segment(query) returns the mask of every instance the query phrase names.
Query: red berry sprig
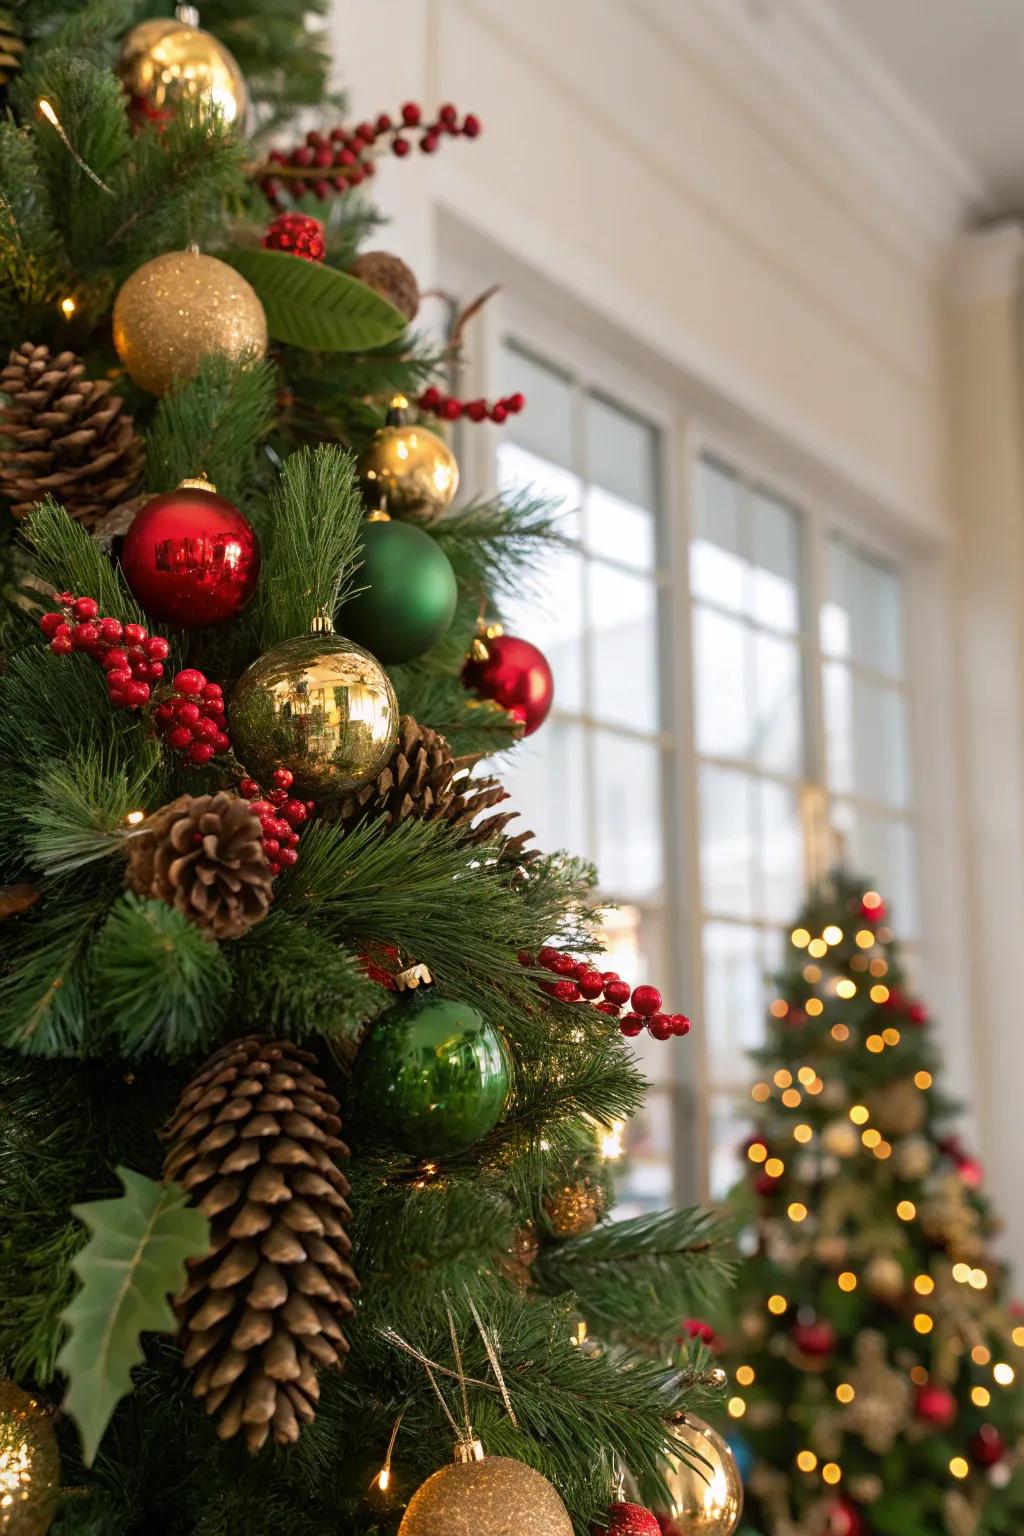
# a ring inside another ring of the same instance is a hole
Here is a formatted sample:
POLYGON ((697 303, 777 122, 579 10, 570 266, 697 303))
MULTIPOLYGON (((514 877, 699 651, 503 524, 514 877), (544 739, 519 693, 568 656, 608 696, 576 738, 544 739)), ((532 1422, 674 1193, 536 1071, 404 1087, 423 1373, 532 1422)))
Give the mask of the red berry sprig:
POLYGON ((64 592, 56 596, 62 610, 42 614, 39 627, 48 638, 50 650, 59 655, 81 652, 89 656, 104 669, 110 703, 116 708, 137 709, 149 702, 153 685, 163 677, 165 661, 171 652, 169 642, 160 636, 151 636, 144 626, 134 623, 123 624, 114 617, 101 617, 96 599, 64 592))
POLYGON ((186 668, 177 673, 172 682, 172 695, 158 703, 153 714, 155 729, 169 748, 196 766, 205 766, 213 757, 228 752, 231 743, 226 731, 227 720, 222 690, 219 684, 209 682, 202 672, 194 668, 186 668))
POLYGON ((528 967, 535 963, 554 973, 559 979, 539 984, 544 990, 561 1001, 569 1003, 586 1001, 593 1004, 597 1010, 617 1019, 620 1033, 634 1038, 646 1027, 654 1039, 665 1040, 673 1036, 683 1037, 691 1031, 691 1021, 685 1014, 665 1014, 661 1012, 662 998, 658 988, 645 984, 632 988, 614 971, 601 972, 589 961, 579 959, 546 945, 537 953, 536 963, 528 953, 519 954, 520 963, 528 967), (634 1010, 620 1017, 622 1007, 630 1001, 634 1010))
POLYGON ((287 769, 279 768, 272 773, 273 788, 264 795, 258 782, 248 777, 242 779, 239 787, 241 795, 250 801, 250 808, 260 821, 262 832, 262 844, 272 875, 278 875, 282 869, 294 866, 298 858, 299 829, 309 818, 315 807, 313 800, 302 801, 290 794, 294 781, 294 775, 287 769))
POLYGON ((322 262, 326 254, 326 244, 322 223, 314 217, 295 212, 279 214, 270 224, 264 234, 261 243, 264 248, 289 253, 314 262, 322 262))
POLYGON ((475 139, 483 131, 480 119, 473 113, 461 114, 450 102, 440 107, 432 120, 426 117, 420 103, 405 102, 396 118, 385 112, 352 127, 338 126, 327 132, 311 129, 304 142, 289 151, 273 150, 255 175, 262 191, 272 205, 279 208, 284 198, 299 199, 310 193, 323 202, 333 193, 345 193, 375 173, 377 157, 388 151, 401 160, 409 155, 415 141, 423 154, 435 154, 445 136, 475 139))
POLYGON ((445 394, 434 386, 430 386, 418 397, 417 404, 421 410, 449 421, 465 418, 476 423, 488 420, 500 425, 506 421, 508 416, 517 414, 525 408, 526 402, 525 396, 518 392, 498 399, 490 404, 483 398, 467 400, 445 394))

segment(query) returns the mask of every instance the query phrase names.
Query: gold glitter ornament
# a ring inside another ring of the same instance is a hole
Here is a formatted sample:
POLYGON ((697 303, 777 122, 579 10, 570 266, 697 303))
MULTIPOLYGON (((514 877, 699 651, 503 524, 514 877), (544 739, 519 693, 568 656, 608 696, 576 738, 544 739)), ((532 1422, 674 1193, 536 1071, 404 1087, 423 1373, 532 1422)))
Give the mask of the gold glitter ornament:
POLYGON ((927 1109, 926 1095, 918 1089, 913 1079, 908 1077, 895 1080, 871 1091, 866 1101, 871 1113, 871 1124, 887 1136, 907 1136, 920 1131, 926 1119, 927 1109))
POLYGON ((366 504, 372 510, 386 510, 390 515, 399 517, 412 513, 432 518, 439 516, 454 499, 459 483, 458 465, 452 450, 438 434, 423 425, 392 421, 389 416, 389 424, 379 430, 358 461, 357 471, 366 504))
POLYGON ((193 377, 204 357, 214 354, 236 361, 264 356, 267 346, 267 322, 261 301, 249 283, 225 262, 192 249, 159 255, 136 270, 119 289, 113 309, 113 339, 119 358, 136 385, 151 394, 162 395, 176 382, 193 377))
POLYGON ((672 1437, 692 1454, 690 1465, 685 1459, 672 1457, 665 1481, 670 1494, 670 1513, 678 1536, 730 1536, 737 1530, 743 1507, 743 1484, 733 1453, 722 1436, 694 1414, 681 1413, 674 1416, 671 1427, 672 1437))
POLYGON ((880 1300, 891 1303, 898 1301, 903 1295, 906 1281, 902 1266, 893 1256, 878 1252, 871 1258, 864 1271, 864 1282, 871 1295, 880 1300))
POLYGON ((924 1179, 931 1170, 934 1163, 934 1152, 929 1142, 922 1136, 913 1136, 903 1140, 894 1148, 893 1165, 898 1177, 908 1181, 918 1181, 924 1179))
POLYGON ((603 1188, 587 1176, 573 1184, 569 1184, 547 1196, 544 1201, 544 1209, 551 1232, 556 1237, 562 1239, 583 1235, 593 1230, 606 1208, 606 1196, 603 1188))
POLYGON ((398 1536, 573 1536, 573 1524, 557 1491, 541 1474, 525 1464, 508 1458, 483 1456, 479 1459, 456 1462, 437 1471, 414 1493, 400 1525, 398 1536))
POLYGON ((0 1532, 7 1536, 43 1536, 49 1529, 56 1512, 60 1489, 60 1462, 56 1438, 51 1421, 36 1399, 9 1380, 0 1380, 0 1532))
POLYGON ((833 1121, 822 1131, 821 1142, 825 1151, 831 1155, 842 1158, 849 1158, 859 1150, 860 1138, 853 1124, 847 1119, 833 1121))
POLYGON ((141 22, 129 31, 123 43, 116 70, 129 96, 134 117, 163 123, 172 118, 183 102, 196 102, 204 112, 215 111, 226 125, 241 124, 247 109, 247 89, 244 77, 232 54, 211 33, 177 19, 161 18, 141 22))
POLYGON ((858 1335, 854 1345, 855 1366, 846 1372, 848 1382, 854 1389, 855 1396, 841 1411, 840 1420, 844 1430, 860 1436, 869 1452, 877 1456, 887 1455, 910 1423, 912 1408, 912 1391, 910 1383, 904 1374, 889 1365, 885 1336, 873 1330, 865 1330, 858 1335))
POLYGON ((397 738, 399 714, 397 698, 386 672, 373 655, 326 627, 278 644, 252 664, 240 678, 229 703, 229 727, 236 752, 250 774, 259 780, 269 780, 276 768, 287 768, 294 776, 294 792, 326 803, 378 775, 390 757, 397 738))

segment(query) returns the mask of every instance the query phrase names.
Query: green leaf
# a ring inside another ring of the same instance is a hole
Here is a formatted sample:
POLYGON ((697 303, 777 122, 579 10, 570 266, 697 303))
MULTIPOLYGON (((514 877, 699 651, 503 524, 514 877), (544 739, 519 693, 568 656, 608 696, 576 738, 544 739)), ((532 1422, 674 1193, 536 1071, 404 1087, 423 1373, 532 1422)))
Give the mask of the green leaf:
POLYGON ((352 352, 381 347, 399 336, 406 327, 406 317, 372 289, 347 273, 287 253, 255 249, 240 249, 220 253, 222 258, 249 280, 264 305, 270 337, 309 350, 352 352))
POLYGON ((71 1264, 82 1284, 62 1317, 71 1331, 57 1362, 69 1379, 64 1406, 80 1427, 85 1464, 90 1466, 118 1401, 132 1390, 131 1370, 144 1357, 139 1336, 145 1331, 171 1333, 178 1328, 168 1297, 183 1287, 186 1260, 204 1255, 209 1249, 209 1222, 201 1212, 188 1204, 188 1194, 177 1185, 163 1185, 121 1166, 116 1170, 125 1190, 124 1196, 74 1206, 73 1212, 92 1234, 71 1264))

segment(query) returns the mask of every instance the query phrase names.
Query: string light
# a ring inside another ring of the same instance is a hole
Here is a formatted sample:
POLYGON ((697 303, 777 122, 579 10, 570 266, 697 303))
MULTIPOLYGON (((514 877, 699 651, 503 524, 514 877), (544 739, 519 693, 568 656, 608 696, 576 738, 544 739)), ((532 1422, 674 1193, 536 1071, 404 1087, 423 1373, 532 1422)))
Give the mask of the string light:
POLYGON ((823 958, 828 953, 828 946, 822 938, 816 938, 811 940, 807 947, 808 954, 815 959, 823 958))
POLYGON ((982 1290, 986 1288, 988 1281, 987 1273, 982 1268, 976 1268, 971 1270, 968 1279, 968 1283, 973 1289, 982 1290))
POLYGON ((799 1470, 805 1473, 812 1473, 817 1469, 818 1463, 818 1459, 815 1453, 809 1450, 801 1450, 796 1457, 796 1464, 799 1470))
POLYGON ((735 1396, 730 1398, 727 1406, 727 1410, 730 1417, 737 1419, 741 1418, 745 1415, 747 1406, 745 1400, 741 1397, 735 1396))
POLYGON ((626 1122, 620 1120, 614 1122, 602 1136, 600 1142, 601 1152, 606 1161, 616 1161, 624 1155, 623 1136, 626 1122))
POLYGON ((841 1481, 842 1475, 841 1469, 834 1461, 826 1464, 822 1469, 822 1477, 826 1484, 833 1486, 837 1485, 841 1481))
POLYGON ((929 1295, 933 1293, 935 1289, 935 1283, 933 1278, 927 1274, 920 1274, 915 1277, 913 1284, 915 1292, 920 1295, 929 1295))
POLYGON ((759 1164, 765 1161, 768 1155, 768 1150, 763 1142, 754 1142, 748 1147, 747 1152, 748 1159, 755 1164, 759 1164))
POLYGON ((781 1088, 787 1088, 793 1084, 793 1077, 791 1072, 784 1068, 779 1068, 774 1075, 774 1081, 776 1085, 781 1088))
POLYGON ((879 1160, 887 1160, 892 1154, 892 1145, 883 1139, 873 1148, 874 1154, 879 1160))
POLYGON ((850 1033, 848 1026, 844 1023, 839 1022, 833 1025, 831 1029, 831 1037, 841 1044, 849 1039, 850 1033))
POLYGON ((863 895, 862 902, 862 907, 868 909, 868 911, 876 911, 882 907, 883 903, 881 895, 876 890, 869 890, 863 895))
POLYGON ((768 1298, 767 1304, 767 1308, 772 1315, 779 1316, 783 1314, 788 1308, 788 1303, 785 1297, 780 1294, 774 1294, 768 1298))
POLYGON ((784 1163, 780 1158, 772 1157, 767 1160, 764 1166, 764 1170, 767 1175, 772 1178, 780 1178, 786 1169, 784 1163))
POLYGON ((736 1369, 735 1378, 738 1385, 748 1387, 754 1383, 756 1379, 756 1374, 753 1368, 748 1365, 742 1365, 736 1369))
POLYGON ((115 195, 112 189, 86 164, 72 144, 67 135, 52 104, 45 98, 40 98, 36 104, 41 114, 53 127, 76 164, 102 191, 111 196, 115 195))
POLYGON ((789 1219, 795 1223, 801 1223, 807 1218, 808 1210, 806 1206, 800 1202, 792 1202, 789 1206, 787 1212, 789 1219))
POLYGON ((873 1127, 869 1127, 862 1132, 861 1139, 864 1146, 869 1149, 876 1149, 882 1140, 881 1133, 873 1127))
POLYGON ((868 960, 866 955, 860 952, 856 952, 850 959, 850 966, 852 970, 859 972, 864 972, 868 970, 868 960))
POLYGON ((852 999, 856 995, 857 989, 856 983, 851 978, 841 978, 837 983, 835 989, 837 996, 846 1000, 852 999))
POLYGON ((813 1131, 812 1126, 802 1123, 794 1127, 793 1132, 794 1139, 799 1143, 805 1144, 811 1141, 813 1137, 813 1131))
POLYGON ((816 1076, 814 1080, 806 1086, 808 1094, 816 1096, 822 1092, 824 1087, 824 1083, 822 1079, 816 1076))
POLYGON ((862 949, 869 949, 873 947, 875 943, 875 936, 872 930, 862 929, 855 934, 855 943, 862 949))
POLYGON ((60 300, 60 308, 65 318, 70 320, 76 311, 77 305, 73 296, 69 295, 60 300))
POLYGON ((805 1005, 805 1011, 809 1017, 817 1017, 823 1012, 824 1004, 821 999, 814 997, 808 999, 805 1005))
POLYGON ((751 1095, 755 1102, 762 1103, 767 1101, 771 1095, 771 1088, 767 1083, 759 1082, 754 1085, 751 1091, 751 1095))
POLYGON ((915 1331, 922 1335, 926 1335, 931 1333, 934 1327, 934 1319, 927 1313, 920 1312, 914 1315, 913 1324, 915 1331))
POLYGON ((852 1272, 846 1271, 839 1274, 837 1281, 839 1288, 844 1292, 848 1293, 854 1291, 858 1285, 857 1276, 852 1272))
POLYGON ((805 1086, 814 1080, 817 1075, 814 1068, 806 1065, 799 1068, 797 1075, 798 1081, 805 1086))
POLYGON ((881 1035, 876 1033, 868 1036, 865 1042, 866 1049, 873 1054, 879 1054, 885 1049, 885 1043, 881 1035))
POLYGON ((991 1353, 987 1347, 979 1344, 973 1347, 971 1354, 972 1361, 976 1364, 983 1366, 989 1364, 991 1357, 991 1353))
POLYGON ((811 935, 806 928, 797 927, 791 934, 791 941, 795 948, 806 948, 811 940, 811 935))
POLYGON ((837 1399, 841 1404, 846 1405, 854 1401, 856 1395, 854 1387, 849 1383, 840 1383, 835 1390, 835 1395, 837 1399))
POLYGON ((798 1107, 802 1102, 802 1094, 795 1088, 789 1088, 782 1093, 782 1103, 784 1107, 792 1109, 798 1107))
POLYGON ((971 1400, 974 1406, 984 1409, 990 1405, 991 1401, 991 1394, 986 1387, 978 1385, 972 1388, 971 1393, 971 1400))
POLYGON ((888 972, 888 963, 883 957, 875 957, 870 960, 869 969, 872 976, 879 978, 884 977, 888 972))
POLYGON ((1006 1387, 1010 1386, 1014 1383, 1016 1374, 1012 1366, 1005 1362, 999 1362, 993 1368, 993 1377, 998 1385, 1006 1387))
POLYGON ((968 1462, 962 1457, 956 1456, 951 1459, 949 1465, 949 1469, 952 1475, 957 1478, 962 1480, 968 1477, 970 1468, 968 1462))
POLYGON ((838 945, 843 939, 843 930, 836 925, 832 924, 825 927, 822 934, 823 940, 830 946, 838 945))
POLYGON ((821 980, 822 974, 820 967, 812 963, 808 963, 803 969, 803 978, 810 984, 815 984, 821 980))
POLYGON ((769 1011, 774 1018, 785 1018, 789 1011, 789 1005, 784 999, 776 999, 771 1003, 769 1011))
POLYGON ((142 822, 145 818, 145 812, 142 810, 133 810, 126 815, 125 820, 130 826, 135 826, 142 822))
POLYGON ((929 1381, 929 1373, 925 1367, 917 1365, 913 1367, 910 1372, 911 1381, 917 1386, 923 1386, 929 1381))
POLYGON ((926 1091, 931 1088, 933 1082, 933 1078, 931 1073, 925 1070, 920 1070, 915 1074, 914 1081, 916 1087, 922 1091, 926 1091))
POLYGON ((859 1104, 851 1107, 849 1111, 849 1119, 856 1125, 864 1125, 870 1117, 870 1113, 867 1107, 859 1104))
POLYGON ((883 983, 877 983, 870 988, 869 996, 872 1002, 880 1005, 885 1003, 888 999, 890 995, 889 988, 883 983))
POLYGON ((1024 1326, 1017 1325, 1012 1332, 1012 1342, 1018 1347, 1024 1348, 1024 1326))
POLYGON ((897 1046, 901 1040, 901 1035, 899 1030, 890 1026, 883 1031, 883 1039, 888 1046, 893 1047, 897 1046))
POLYGON ((897 1215, 902 1221, 909 1222, 915 1219, 917 1212, 916 1206, 913 1201, 907 1200, 901 1200, 896 1207, 896 1211, 897 1215))
POLYGON ((395 1446, 405 1411, 404 1408, 399 1415, 393 1427, 386 1453, 385 1462, 375 1481, 378 1489, 382 1492, 386 1492, 390 1485, 392 1460, 395 1446))

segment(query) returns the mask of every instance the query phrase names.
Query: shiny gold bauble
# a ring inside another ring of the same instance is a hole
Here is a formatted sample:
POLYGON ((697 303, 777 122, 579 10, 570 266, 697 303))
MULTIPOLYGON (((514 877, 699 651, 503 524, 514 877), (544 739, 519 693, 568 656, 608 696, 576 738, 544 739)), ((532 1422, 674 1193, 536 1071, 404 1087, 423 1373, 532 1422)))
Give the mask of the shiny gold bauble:
POLYGON ((837 1234, 823 1234, 816 1239, 814 1246, 814 1253, 819 1262, 829 1268, 840 1269, 845 1265, 849 1254, 849 1243, 844 1236, 837 1234))
POLYGON ((871 1116, 871 1124, 886 1136, 905 1136, 918 1132, 925 1122, 927 1111, 926 1094, 918 1089, 912 1078, 906 1077, 891 1082, 871 1091, 866 1100, 871 1116))
POLYGON ((295 793, 325 802, 375 777, 387 763, 397 739, 399 712, 396 695, 384 668, 371 654, 344 637, 330 632, 315 632, 280 643, 254 662, 239 679, 229 705, 229 725, 235 750, 249 773, 258 780, 269 780, 275 768, 286 768, 293 773, 295 793))
POLYGON ((236 361, 264 356, 267 345, 267 324, 262 304, 252 286, 227 263, 193 250, 169 252, 148 261, 128 278, 117 294, 113 312, 113 339, 119 358, 136 385, 150 393, 162 396, 174 383, 193 377, 204 357, 214 354, 236 361))
POLYGON ((859 1134, 851 1122, 847 1119, 833 1121, 824 1128, 821 1138, 822 1147, 830 1155, 845 1159, 855 1155, 861 1144, 859 1134))
POLYGON ((906 1279, 902 1266, 892 1255, 877 1253, 869 1262, 864 1271, 864 1282, 871 1295, 880 1300, 887 1302, 896 1302, 904 1295, 906 1279))
POLYGON ((604 1188, 586 1177, 576 1183, 567 1185, 547 1196, 544 1201, 544 1209, 548 1224, 553 1235, 561 1239, 583 1235, 593 1230, 606 1208, 606 1197, 604 1188))
POLYGON ((51 1421, 36 1399, 9 1380, 0 1380, 0 1532, 7 1536, 43 1536, 49 1529, 57 1509, 61 1479, 58 1446, 51 1421))
POLYGON ((459 469, 453 452, 438 434, 420 424, 402 424, 382 427, 359 459, 357 469, 362 491, 368 508, 385 510, 395 516, 413 513, 429 517, 439 516, 454 499, 459 484, 459 469))
POLYGON ((549 1481, 528 1465, 508 1458, 487 1456, 480 1460, 455 1463, 442 1468, 424 1482, 410 1500, 397 1536, 573 1536, 573 1524, 559 1495, 549 1481))
POLYGON ((244 77, 231 53, 209 32, 174 19, 162 18, 141 22, 128 33, 123 43, 117 69, 137 115, 158 122, 167 121, 186 100, 216 112, 226 124, 241 124, 247 108, 247 91, 244 77))
POLYGON ((679 1536, 730 1536, 737 1530, 743 1507, 743 1485, 734 1456, 723 1437, 694 1414, 682 1413, 674 1417, 671 1428, 672 1437, 692 1454, 692 1464, 673 1456, 666 1478, 666 1483, 670 1493, 670 1513, 679 1536))

